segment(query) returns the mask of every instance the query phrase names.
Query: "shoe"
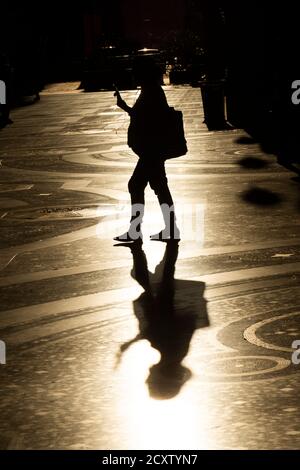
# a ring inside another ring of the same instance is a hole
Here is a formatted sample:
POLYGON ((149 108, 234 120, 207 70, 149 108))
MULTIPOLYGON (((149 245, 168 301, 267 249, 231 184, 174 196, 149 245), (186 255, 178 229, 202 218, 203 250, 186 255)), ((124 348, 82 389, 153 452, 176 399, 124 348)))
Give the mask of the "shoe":
POLYGON ((150 236, 150 239, 156 241, 165 241, 163 242, 172 241, 180 241, 180 232, 178 228, 174 228, 174 233, 172 235, 168 229, 164 229, 162 230, 158 233, 150 236))
POLYGON ((135 233, 133 238, 133 234, 130 234, 130 232, 126 232, 121 235, 117 236, 113 238, 116 241, 126 243, 131 243, 135 242, 138 243, 142 243, 143 239, 142 234, 140 233, 135 233))

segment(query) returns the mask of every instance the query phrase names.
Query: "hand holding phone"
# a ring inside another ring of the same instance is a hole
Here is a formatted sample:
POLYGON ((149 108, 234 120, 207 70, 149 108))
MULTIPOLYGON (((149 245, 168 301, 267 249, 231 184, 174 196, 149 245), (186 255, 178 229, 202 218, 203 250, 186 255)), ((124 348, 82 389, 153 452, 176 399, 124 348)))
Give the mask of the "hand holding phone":
POLYGON ((114 94, 114 96, 121 97, 120 93, 116 85, 114 84, 113 83, 113 87, 115 91, 114 94))
POLYGON ((130 114, 131 110, 131 109, 122 98, 118 89, 115 84, 114 86, 113 84, 114 90, 115 88, 114 96, 118 97, 117 98, 117 106, 124 110, 125 111, 130 114))

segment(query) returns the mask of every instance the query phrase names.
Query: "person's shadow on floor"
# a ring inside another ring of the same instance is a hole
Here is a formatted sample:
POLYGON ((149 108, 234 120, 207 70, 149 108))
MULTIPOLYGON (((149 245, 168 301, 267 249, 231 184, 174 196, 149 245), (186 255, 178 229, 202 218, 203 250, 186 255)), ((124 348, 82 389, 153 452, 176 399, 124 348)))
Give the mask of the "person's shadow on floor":
POLYGON ((176 396, 184 384, 191 376, 191 371, 182 365, 182 361, 187 355, 192 337, 195 330, 209 325, 207 310, 207 303, 204 297, 205 283, 196 281, 174 279, 175 267, 178 256, 179 244, 171 240, 166 245, 164 256, 161 262, 156 266, 154 274, 148 271, 147 258, 140 244, 120 244, 130 248, 133 258, 133 268, 131 274, 134 279, 144 288, 144 292, 133 302, 134 312, 139 324, 139 333, 135 338, 125 343, 120 347, 119 358, 134 343, 140 340, 145 339, 149 341, 152 347, 160 353, 161 357, 159 362, 151 367, 147 381, 150 395, 154 398, 161 399, 167 399, 176 396))

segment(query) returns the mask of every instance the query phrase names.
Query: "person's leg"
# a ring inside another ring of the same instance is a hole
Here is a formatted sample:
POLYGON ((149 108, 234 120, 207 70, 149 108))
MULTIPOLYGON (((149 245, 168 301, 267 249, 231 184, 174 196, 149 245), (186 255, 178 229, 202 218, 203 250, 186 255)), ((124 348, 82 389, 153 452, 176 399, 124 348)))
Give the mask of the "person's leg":
POLYGON ((165 170, 165 164, 163 160, 158 160, 155 162, 153 162, 149 168, 149 180, 151 188, 153 189, 158 198, 162 212, 163 217, 165 225, 165 227, 162 231, 157 234, 151 236, 152 239, 165 239, 163 240, 171 239, 175 239, 179 240, 180 236, 179 230, 176 223, 176 219, 173 199, 169 189, 168 182, 165 170))
POLYGON ((128 183, 128 189, 130 194, 131 200, 131 213, 130 226, 128 231, 114 239, 118 241, 134 241, 142 238, 141 231, 141 225, 144 213, 144 204, 145 206, 144 193, 145 189, 148 183, 147 167, 144 160, 140 158, 130 179, 128 183))

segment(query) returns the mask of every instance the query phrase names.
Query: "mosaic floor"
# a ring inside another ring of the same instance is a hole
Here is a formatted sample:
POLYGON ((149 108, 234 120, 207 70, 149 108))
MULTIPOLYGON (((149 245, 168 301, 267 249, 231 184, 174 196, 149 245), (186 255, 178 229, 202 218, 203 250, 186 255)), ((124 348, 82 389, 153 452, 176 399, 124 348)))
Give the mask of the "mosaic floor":
MULTIPOLYGON (((203 122, 203 111, 198 88, 166 87, 168 103, 183 111, 189 152, 186 156, 167 163, 168 180, 176 203, 182 239, 178 247, 148 240, 148 235, 160 229, 162 221, 155 196, 148 187, 143 247, 132 252, 128 247, 114 246, 113 237, 127 228, 129 209, 127 183, 136 158, 126 146, 127 116, 116 107, 112 93, 55 92, 42 94, 40 103, 12 112, 14 124, 0 131, 0 218, 1 238, 0 261, 0 340, 5 341, 6 364, 0 364, 1 389, 0 408, 0 449, 293 449, 300 447, 300 407, 299 386, 300 368, 293 342, 300 339, 300 204, 299 183, 292 173, 277 164, 274 156, 265 154, 242 130, 208 132, 203 122), (168 316, 170 298, 151 301, 142 284, 137 265, 149 270, 150 281, 156 293, 165 283, 162 260, 175 271, 173 314, 168 316), (160 358, 177 366, 159 367, 160 358)), ((129 104, 136 99, 136 91, 123 93, 129 104)))

